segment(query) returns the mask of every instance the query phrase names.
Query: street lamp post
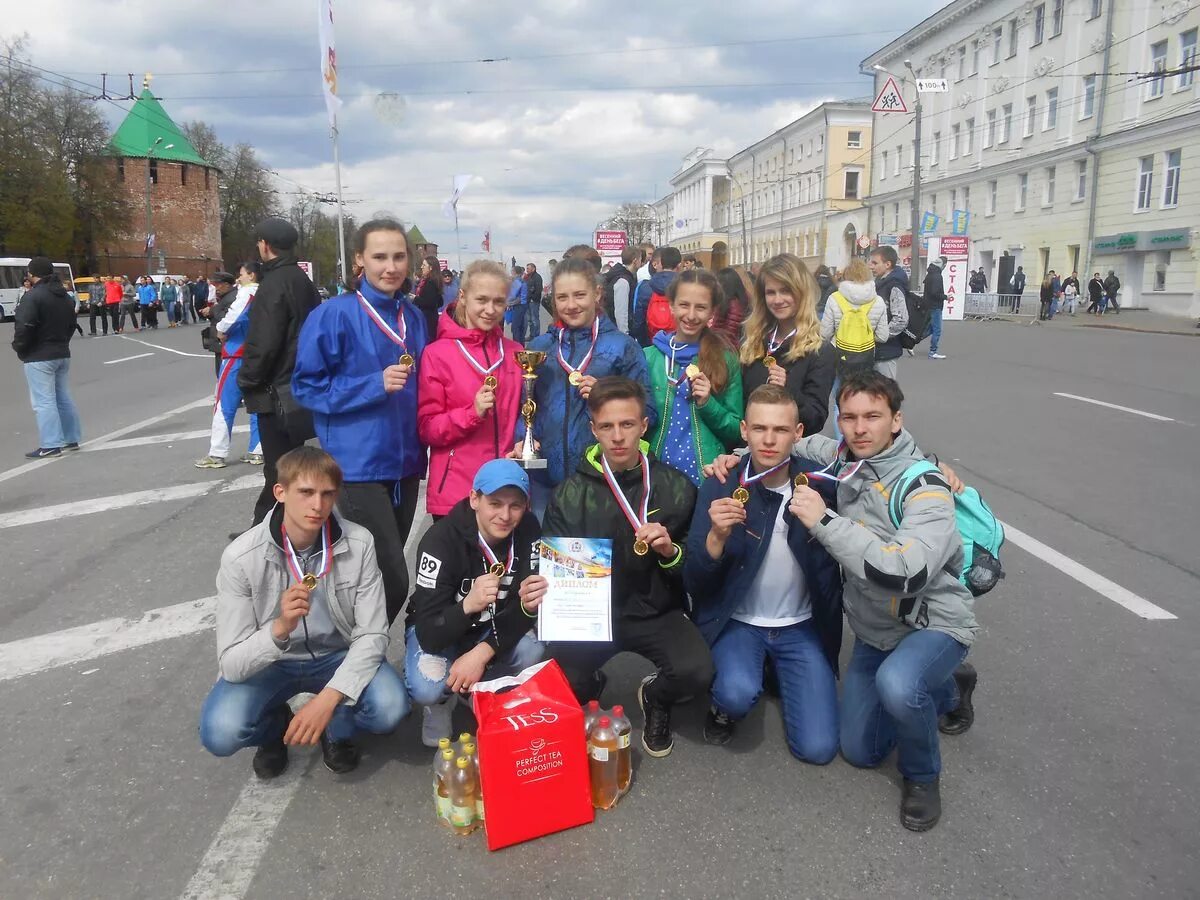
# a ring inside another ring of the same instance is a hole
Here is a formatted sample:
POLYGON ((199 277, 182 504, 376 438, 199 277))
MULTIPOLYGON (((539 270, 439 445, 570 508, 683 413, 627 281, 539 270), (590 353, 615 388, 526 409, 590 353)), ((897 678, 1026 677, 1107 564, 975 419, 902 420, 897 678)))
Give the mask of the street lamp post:
MULTIPOLYGON (((163 139, 160 135, 148 149, 146 155, 147 160, 145 180, 146 244, 146 276, 152 275, 152 257, 154 246, 151 242, 153 231, 151 196, 151 168, 152 158, 155 150, 163 139)), ((174 143, 165 145, 164 149, 169 150, 174 147, 174 143)))
MULTIPOLYGON (((915 290, 920 281, 920 236, 919 229, 922 216, 920 195, 921 187, 921 173, 922 105, 915 72, 910 60, 906 59, 902 63, 912 76, 915 100, 914 109, 915 114, 913 158, 913 195, 911 209, 911 270, 910 287, 915 290)), ((877 63, 873 69, 900 79, 902 85, 907 79, 901 76, 896 75, 877 63)))

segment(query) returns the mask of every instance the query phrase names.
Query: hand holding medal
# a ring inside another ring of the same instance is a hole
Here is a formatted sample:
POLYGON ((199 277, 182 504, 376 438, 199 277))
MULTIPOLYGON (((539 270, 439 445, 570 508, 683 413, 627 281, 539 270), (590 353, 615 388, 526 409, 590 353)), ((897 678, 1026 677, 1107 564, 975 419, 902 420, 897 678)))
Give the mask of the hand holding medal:
POLYGON ((708 401, 712 392, 712 384, 708 376, 701 371, 698 366, 692 364, 687 367, 686 374, 691 384, 691 396, 697 407, 703 407, 708 401))
POLYGON ((496 401, 496 395, 494 386, 491 386, 486 383, 478 389, 474 399, 474 407, 478 417, 483 418, 491 410, 495 407, 496 401))
MULTIPOLYGON (((619 485, 606 457, 601 455, 602 468, 606 483, 627 520, 633 528, 635 536, 633 550, 637 556, 646 556, 653 543, 661 541, 664 534, 670 547, 670 537, 660 523, 653 523, 662 529, 661 534, 657 529, 647 532, 650 489, 650 469, 647 454, 640 454, 643 492, 638 511, 635 511, 619 485)), ((661 553, 663 549, 659 546, 655 549, 661 553)))
POLYGON ((666 527, 660 523, 647 523, 635 531, 635 538, 634 553, 640 556, 646 555, 651 549, 664 558, 669 559, 675 555, 675 548, 674 543, 666 527))

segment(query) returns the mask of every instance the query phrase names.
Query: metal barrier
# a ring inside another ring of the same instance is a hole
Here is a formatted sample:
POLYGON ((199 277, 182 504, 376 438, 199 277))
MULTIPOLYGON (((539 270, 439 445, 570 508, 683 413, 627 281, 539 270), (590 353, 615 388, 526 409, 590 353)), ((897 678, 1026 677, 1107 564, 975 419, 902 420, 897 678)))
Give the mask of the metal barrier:
POLYGON ((1039 305, 1036 295, 1025 295, 990 293, 967 293, 964 298, 964 317, 985 320, 999 318, 1029 318, 1036 321, 1039 305))

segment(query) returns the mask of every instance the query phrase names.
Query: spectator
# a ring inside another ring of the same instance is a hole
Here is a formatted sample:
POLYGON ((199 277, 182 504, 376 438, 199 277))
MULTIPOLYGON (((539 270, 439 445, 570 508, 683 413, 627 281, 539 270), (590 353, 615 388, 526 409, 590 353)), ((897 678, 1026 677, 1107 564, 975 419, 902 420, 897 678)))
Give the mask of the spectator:
POLYGON ((1119 314, 1120 308, 1116 298, 1121 286, 1120 280, 1116 275, 1114 270, 1110 269, 1107 276, 1103 282, 1103 287, 1105 295, 1105 303, 1102 311, 1106 312, 1110 306, 1115 313, 1119 314))
POLYGON ((1012 288, 1015 296, 1014 305, 1014 314, 1020 314, 1021 300, 1027 281, 1026 275, 1023 271, 1023 267, 1018 266, 1012 282, 1012 288))
POLYGON ((97 336, 96 319, 99 315, 103 328, 103 332, 106 337, 109 331, 107 310, 105 304, 105 292, 106 282, 98 277, 94 277, 88 288, 89 328, 91 336, 97 336))
POLYGON ((828 266, 821 264, 815 271, 816 280, 820 289, 820 297, 817 303, 817 314, 819 320, 823 318, 826 303, 829 297, 837 288, 836 280, 834 274, 828 266))
POLYGON ((526 265, 525 279, 527 287, 527 330, 525 336, 517 336, 517 340, 526 343, 534 339, 540 332, 540 311, 544 287, 542 276, 538 273, 536 265, 531 262, 526 265))
POLYGON ((1086 313, 1100 315, 1103 313, 1104 303, 1104 286, 1099 272, 1096 272, 1088 283, 1087 287, 1090 304, 1086 311, 1086 313))
POLYGON ((123 298, 123 291, 121 279, 114 275, 108 277, 104 282, 105 295, 105 308, 110 319, 113 333, 121 333, 121 306, 123 298))
POLYGON ((201 276, 191 285, 191 302, 188 306, 188 316, 192 323, 197 323, 200 312, 208 306, 209 286, 206 276, 201 276))
POLYGON ((442 292, 440 263, 435 256, 427 256, 421 261, 418 272, 418 280, 414 295, 414 305, 424 314, 426 325, 426 333, 431 341, 437 335, 439 311, 442 305, 442 292))
POLYGON ((669 303, 666 299, 667 289, 676 276, 682 260, 679 250, 673 247, 662 247, 655 251, 654 269, 655 273, 649 281, 638 284, 631 316, 630 335, 643 347, 651 346, 654 335, 658 330, 673 328, 673 319, 670 315, 669 303), (656 308, 657 315, 650 314, 652 303, 656 308))
POLYGON ((945 257, 940 257, 928 265, 923 287, 924 297, 930 313, 930 340, 929 359, 946 359, 945 355, 939 353, 939 345, 942 332, 943 313, 946 297, 943 276, 946 261, 945 257))
POLYGON ((636 273, 641 263, 641 248, 634 246, 626 246, 622 251, 621 261, 613 267, 605 277, 604 286, 604 296, 602 302, 604 309, 613 311, 612 318, 618 329, 627 333, 630 326, 630 301, 634 295, 637 284, 636 273))
POLYGON ((725 267, 715 274, 722 289, 723 301, 715 316, 712 330, 719 335, 735 350, 739 347, 742 337, 742 326, 751 306, 750 289, 744 276, 732 267, 725 267))
POLYGON ((526 312, 528 305, 528 295, 527 286, 522 276, 524 271, 518 266, 513 266, 511 272, 511 279, 507 294, 507 307, 506 318, 510 321, 511 334, 515 341, 523 341, 525 330, 526 312))
POLYGON ((124 333, 126 316, 131 320, 135 333, 140 331, 137 315, 139 303, 139 297, 137 289, 129 280, 127 276, 122 276, 122 297, 120 305, 120 324, 119 333, 124 333))

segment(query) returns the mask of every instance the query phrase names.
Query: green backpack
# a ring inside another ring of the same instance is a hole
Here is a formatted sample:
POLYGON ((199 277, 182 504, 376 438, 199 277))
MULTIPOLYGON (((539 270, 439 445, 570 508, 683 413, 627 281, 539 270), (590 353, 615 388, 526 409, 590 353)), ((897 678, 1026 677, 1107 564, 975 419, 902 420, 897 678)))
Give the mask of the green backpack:
MULTIPOLYGON (((989 592, 1005 575, 998 555, 1005 539, 1003 527, 976 489, 968 486, 961 494, 953 495, 957 525, 963 544, 964 561, 960 579, 975 597, 989 592)), ((889 502, 889 515, 894 526, 899 529, 902 517, 904 499, 918 486, 929 483, 930 474, 938 474, 938 483, 944 483, 936 465, 924 460, 911 465, 903 474, 892 490, 889 502)))

